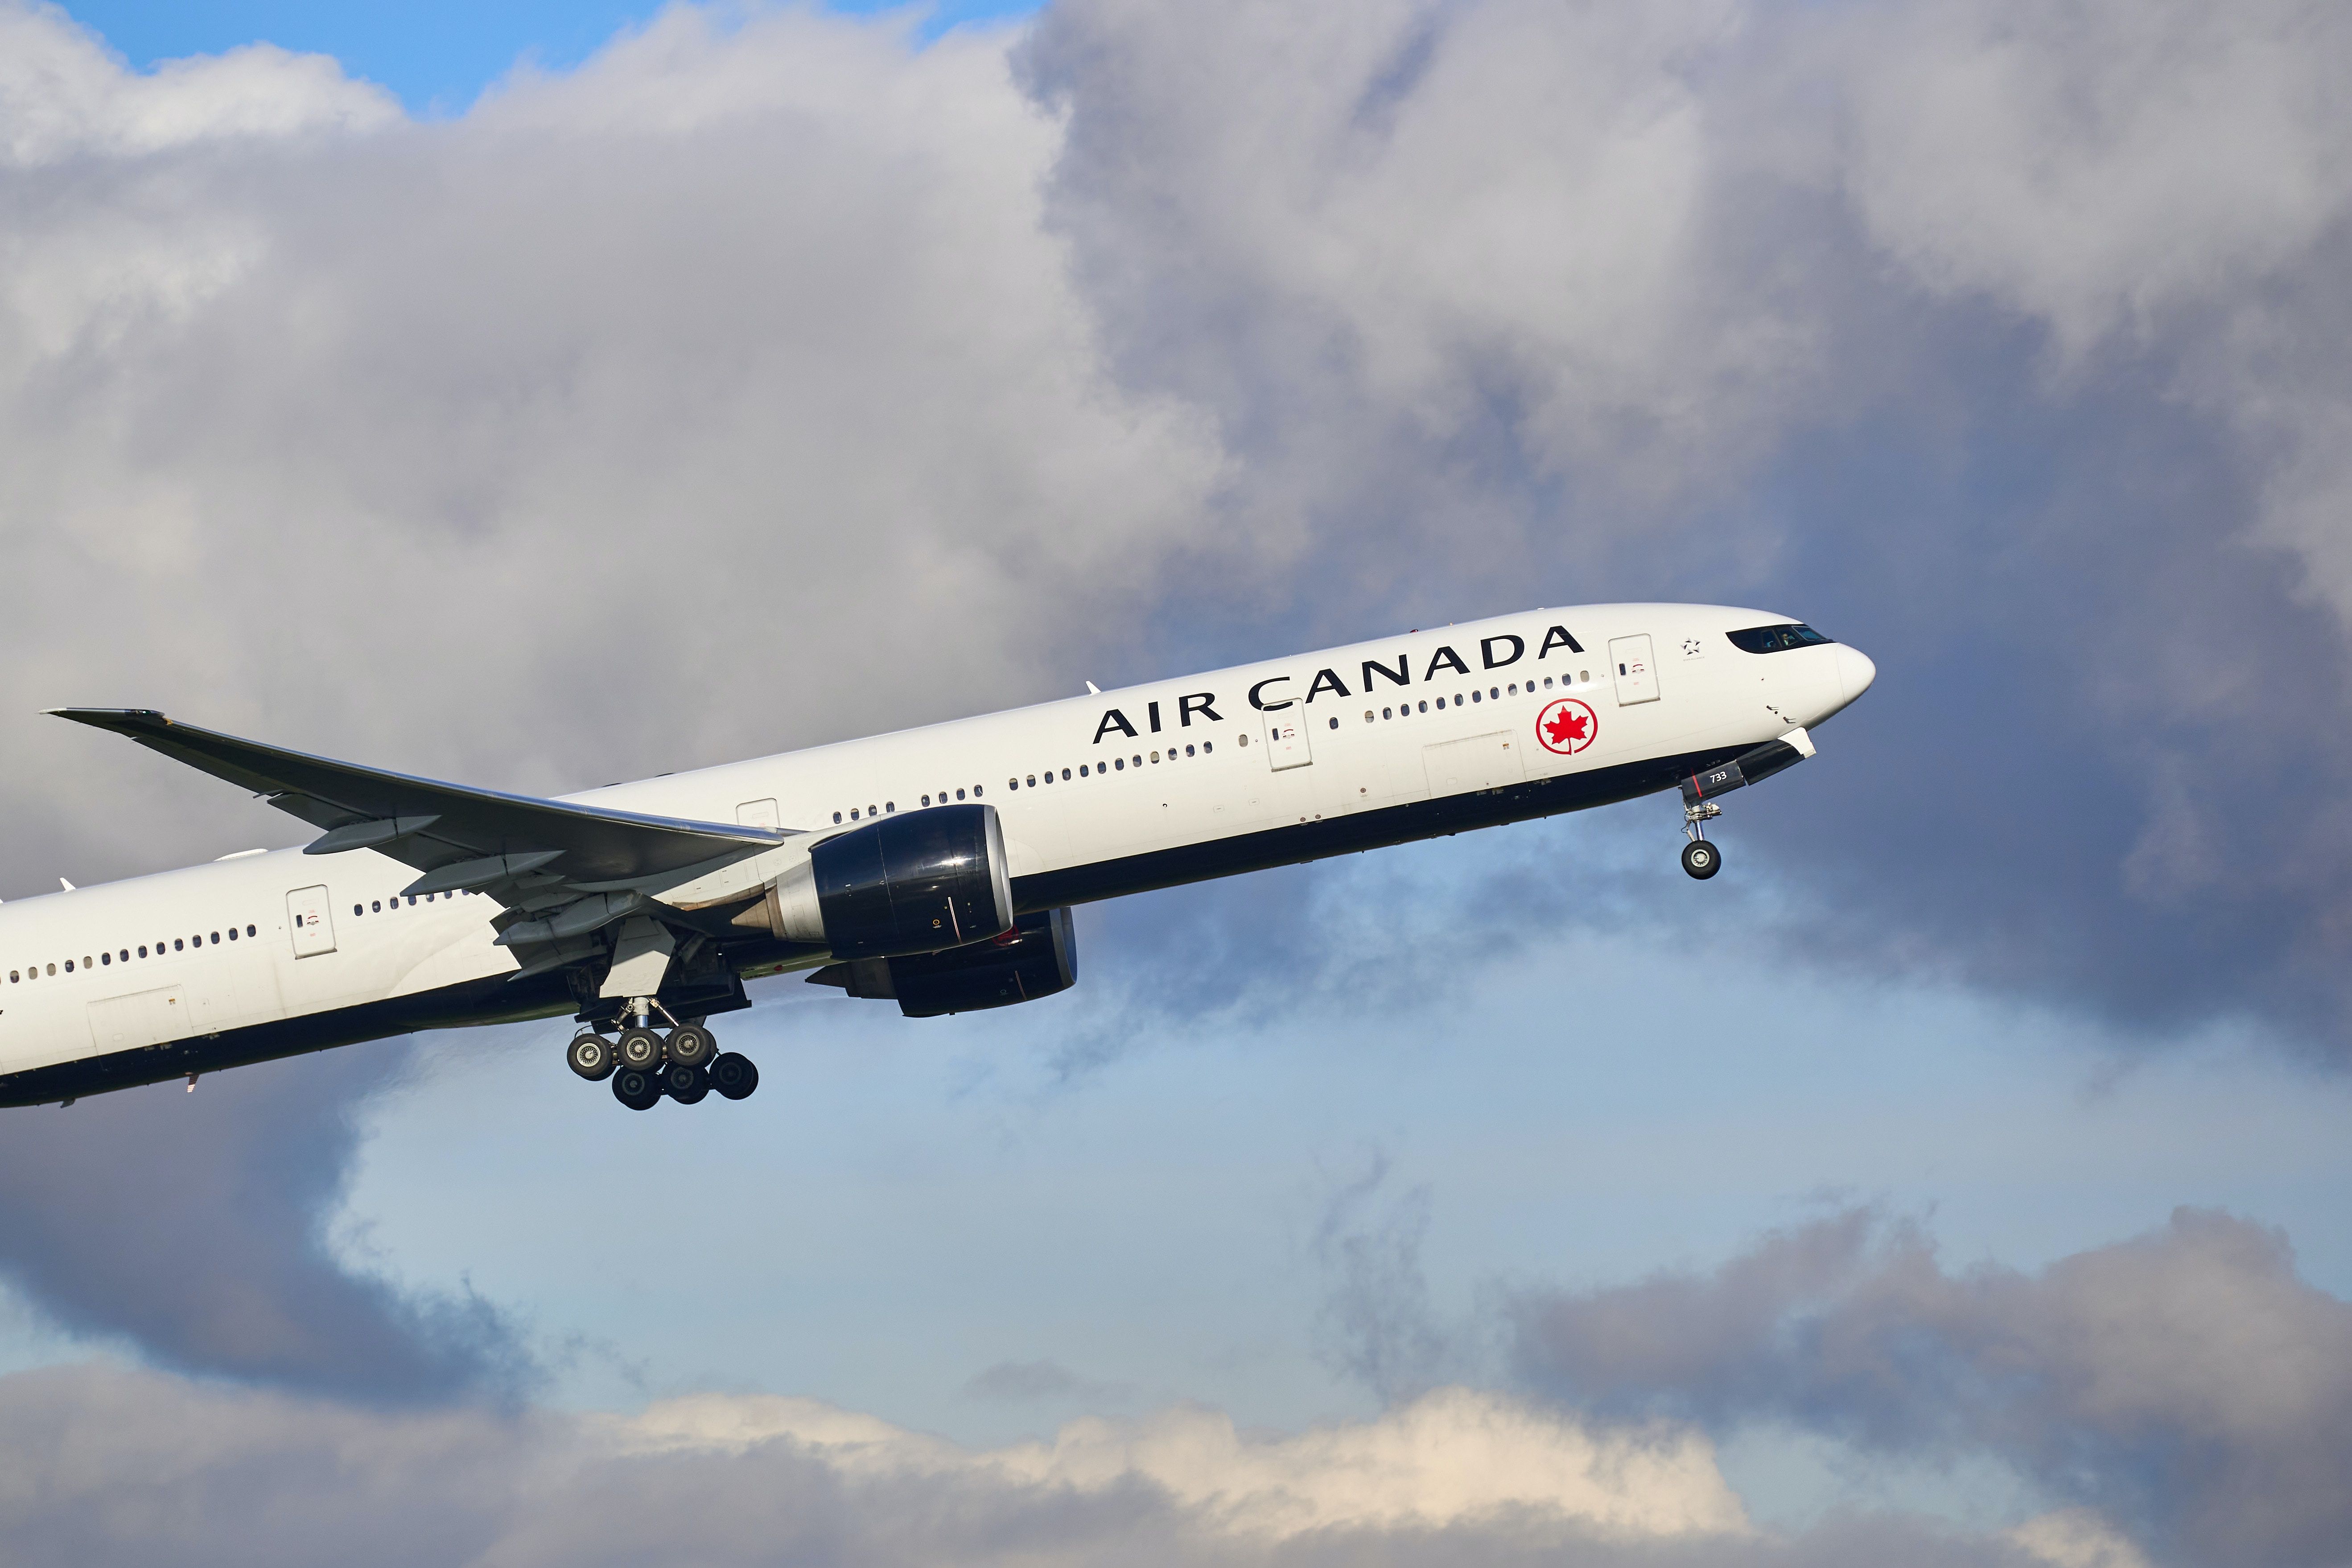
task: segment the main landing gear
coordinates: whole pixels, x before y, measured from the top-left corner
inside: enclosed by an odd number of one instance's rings
[[[682,1104],[697,1104],[713,1090],[730,1101],[748,1098],[759,1086],[756,1066],[740,1053],[719,1051],[714,1035],[696,1023],[682,1023],[665,1033],[651,1026],[649,1007],[635,1010],[633,1022],[612,1039],[590,1029],[575,1036],[567,1049],[567,1062],[578,1077],[592,1080],[610,1079],[614,1098],[633,1110],[650,1110],[664,1095]]]

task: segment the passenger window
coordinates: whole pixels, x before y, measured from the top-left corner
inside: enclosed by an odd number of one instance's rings
[[[1579,670],[1577,679],[1580,683],[1589,683],[1591,678],[1588,670]]]
[[[975,799],[980,798],[982,793],[982,786],[975,784],[972,788],[972,795]]]
[[[68,960],[65,963],[66,973],[74,973],[75,966],[73,961]]]
[[[854,822],[857,821],[861,819],[860,813],[857,808],[852,808],[849,813],[849,819]]]
[[[1339,720],[1334,715],[1328,721],[1328,728],[1335,731],[1339,727]]]
[[[958,789],[956,793],[956,799],[961,800],[965,798],[966,793],[963,789]]]
[[[1471,695],[1471,701],[1475,702],[1481,700],[1481,694],[1474,689]]]
[[[878,814],[875,805],[870,803],[866,809],[866,815],[869,819],[873,816]]]
[[[238,940],[239,934],[235,926],[228,929],[228,939],[232,943]]]
[[[120,951],[120,961],[126,963],[131,961],[131,954],[128,949]]]
[[[1085,778],[1090,776],[1088,764],[1081,764],[1077,770],[1079,778]]]
[[[373,912],[381,912],[382,909],[381,900],[372,902],[371,908]]]
[[[142,959],[148,956],[148,950],[146,946],[142,944],[137,950],[138,956]]]
[[[212,944],[216,945],[220,943],[222,939],[220,931],[213,931],[210,936],[210,941]]]
[[[888,814],[895,814],[895,802],[886,801],[884,804],[885,812]]]
[[[921,796],[921,805],[927,807],[930,805],[930,798],[929,795],[926,794]]]
[[[841,824],[844,820],[842,812],[836,811],[833,814],[833,822],[836,825]]]
[[[1423,700],[1419,702],[1418,707],[1419,711],[1425,713],[1429,710],[1429,704],[1427,700]],[[1441,700],[1440,705],[1442,709],[1443,704]]]
[[[1490,699],[1498,700],[1502,694],[1499,689],[1494,689],[1490,688],[1488,695]]]
[[[1213,742],[1204,742],[1202,744],[1202,751],[1204,755],[1213,751]]]
[[[1143,765],[1143,758],[1140,754],[1133,756],[1132,761],[1133,765],[1139,768]]]
[[[1150,753],[1150,759],[1152,763],[1158,763],[1160,759],[1160,755],[1159,752],[1155,750]]]
[[[364,904],[355,902],[353,911],[355,917],[359,917],[364,915]]]
[[[1436,700],[1436,706],[1439,710],[1444,710],[1446,706],[1446,700],[1442,697]]]
[[[1245,732],[1238,738],[1238,744],[1245,748],[1249,742],[1249,737]]]
[[[1193,756],[1195,753],[1193,745],[1188,744],[1185,748],[1185,752],[1188,757]]]
[[[47,965],[47,973],[53,978],[57,973],[57,966],[53,962]]]
[[[1125,760],[1123,759],[1115,759],[1114,766],[1117,768],[1123,771],[1126,765]]]
[[[1374,721],[1374,714],[1372,710],[1368,709],[1364,714],[1364,721],[1368,723]]]
[[[246,929],[246,934],[248,939],[253,938],[257,933],[257,929],[254,925],[249,923]]]
[[[110,965],[112,962],[112,958],[110,953],[101,953],[100,957],[102,964]]]

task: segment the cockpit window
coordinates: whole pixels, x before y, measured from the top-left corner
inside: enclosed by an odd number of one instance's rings
[[[1810,646],[1829,645],[1832,641],[1804,624],[1786,624],[1736,630],[1726,635],[1737,647],[1750,653],[1760,654]]]

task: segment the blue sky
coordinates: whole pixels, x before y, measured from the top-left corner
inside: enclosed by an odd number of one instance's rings
[[[661,9],[657,4],[617,4],[604,0],[531,0],[528,3],[462,4],[441,0],[407,4],[359,0],[323,5],[291,0],[247,0],[227,4],[175,4],[163,0],[92,0],[63,6],[142,69],[165,59],[215,53],[247,43],[268,42],[293,51],[331,54],[349,73],[391,89],[415,115],[448,114],[461,110],[521,59],[557,71],[575,66],[625,27],[640,24]],[[928,32],[963,23],[1025,15],[1037,7],[1029,0],[949,0],[922,8]],[[869,14],[899,8],[868,0],[831,0],[830,8],[847,14]]]
[[[756,1100],[630,1115],[562,1069],[559,1023],[382,1042],[16,1117],[0,1151],[0,1371],[20,1393],[94,1360],[149,1369],[141,1411],[249,1388],[289,1394],[407,1453],[391,1409],[527,1408],[559,1425],[691,1394],[802,1395],[972,1446],[1194,1405],[1267,1433],[1384,1419],[1450,1380],[1582,1420],[1695,1423],[1759,1520],[1833,1533],[1857,1503],[1958,1521],[1976,1562],[2039,1510],[2090,1507],[2154,1560],[2259,1562],[2284,1494],[2208,1495],[2162,1459],[2221,1446],[2253,1475],[2344,1449],[2352,1384],[2276,1401],[2254,1365],[2332,1365],[2352,1335],[2349,816],[2315,781],[2352,775],[2352,575],[2341,560],[2350,123],[2262,15],[2095,7],[2082,26],[1906,3],[1725,32],[1713,7],[1066,3],[1021,34],[954,26],[1025,7],[949,5],[909,33],[840,8],[687,11],[632,47],[650,6],[68,5],[133,74],[36,13],[0,16],[61,68],[0,99],[0,443],[20,457],[0,518],[16,556],[0,591],[0,897],[294,840],[282,816],[162,761],[37,717],[58,701],[121,701],[416,773],[547,794],[1538,604],[1680,599],[1772,605],[1869,651],[1881,676],[1803,766],[1728,803],[1722,878],[1686,881],[1671,797],[1080,910],[1078,989],[1004,1012],[923,1022],[787,979],[716,1027],[762,1068]],[[1934,1238],[1940,1273],[1889,1245],[1843,1277],[1748,1265],[1858,1210]],[[402,100],[272,66],[137,72],[258,39],[326,54]],[[2032,1405],[2122,1376],[2155,1413]],[[2352,1519],[2312,1504],[2305,1562],[2352,1550]],[[2217,1380],[2165,1407],[2173,1381],[2098,1360],[2136,1352]],[[547,74],[469,113],[519,58]],[[1872,1377],[1802,1359],[1858,1342]],[[1607,1339],[1625,1301],[1653,1342]]]

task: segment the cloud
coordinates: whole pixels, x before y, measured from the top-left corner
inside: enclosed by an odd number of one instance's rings
[[[1012,82],[1000,36],[960,30],[917,48],[911,16],[868,25],[802,9],[674,7],[566,76],[520,71],[458,120],[420,124],[326,58],[257,47],[138,73],[52,5],[0,4],[0,440],[11,458],[0,510],[0,893],[138,872],[299,837],[287,819],[196,776],[37,715],[60,701],[131,702],[298,746],[480,783],[552,792],[993,707],[1076,685],[1055,661],[1149,595],[1155,561],[1201,542],[1196,501],[1220,471],[1216,445],[1181,404],[1116,385],[1039,210],[1059,131]],[[511,1326],[483,1302],[416,1300],[341,1269],[320,1235],[351,1163],[351,1110],[407,1058],[390,1045],[11,1119],[0,1271],[76,1332],[126,1336],[160,1364],[388,1401],[512,1390],[521,1360]]]
[[[474,1297],[415,1296],[347,1268],[323,1231],[341,1197],[358,1139],[347,1109],[399,1072],[409,1056],[406,1042],[390,1042],[205,1078],[192,1093],[168,1084],[12,1114],[0,1153],[0,1269],[57,1324],[81,1336],[128,1340],[157,1364],[383,1403],[517,1394],[532,1381],[533,1365],[514,1321]]]
[[[1810,1555],[1752,1531],[1700,1437],[1683,1430],[1595,1428],[1494,1395],[1444,1389],[1376,1419],[1281,1435],[1243,1435],[1215,1412],[1183,1408],[1130,1423],[1076,1421],[1048,1441],[971,1450],[810,1400],[704,1395],[659,1403],[633,1416],[452,1410],[391,1414],[89,1365],[16,1374],[0,1382],[0,1534],[18,1557],[107,1564],[158,1561],[583,1563],[842,1560],[960,1563],[1097,1562],[1106,1551],[1142,1563],[1391,1562],[1749,1563],[1861,1561],[1856,1542],[1828,1531]],[[1843,1526],[1843,1537],[1923,1549],[1925,1562],[2007,1561],[1997,1548],[1945,1541],[1918,1525]]]
[[[2254,1018],[2341,1058],[2352,819],[2298,783],[2346,767],[2345,429],[2352,427],[2352,312],[2346,310],[2348,114],[2326,73],[2346,42],[2337,7],[2084,4],[2026,17],[1972,0],[1832,7],[1707,0],[1662,6],[1382,2],[1336,10],[1228,0],[1177,16],[1134,0],[1068,0],[1045,13],[1019,55],[1031,91],[1067,120],[1049,204],[1124,384],[1207,409],[1232,463],[1213,500],[1289,568],[1173,596],[1162,616],[1208,646],[1256,619],[1336,637],[1527,603],[1696,596],[1803,615],[1873,652],[1883,676],[1870,700],[1824,732],[1822,762],[1734,805],[1732,849],[1751,831],[1814,909],[1787,945],[1808,961],[1871,973],[1890,963],[2096,1013],[2158,1036]]]
[[[1129,1386],[1085,1377],[1049,1359],[1021,1362],[1000,1362],[982,1370],[968,1381],[963,1391],[967,1397],[1004,1404],[1033,1404],[1050,1401],[1088,1400],[1099,1403],[1125,1399],[1134,1392]]]
[[[2053,1495],[2128,1524],[2169,1560],[2285,1564],[2339,1561],[2352,1544],[2344,1456],[2352,1438],[2352,1307],[2301,1280],[2282,1235],[2225,1215],[2183,1209],[2154,1234],[2064,1258],[2035,1275],[1990,1265],[1948,1272],[1918,1229],[1855,1209],[1770,1237],[1709,1276],[1668,1273],[1632,1285],[1571,1293],[1528,1291],[1516,1303],[1516,1359],[1524,1377],[1585,1409],[1727,1426],[1759,1418],[1791,1422],[1850,1442],[1865,1454],[1989,1452]],[[2062,1517],[2039,1526],[2038,1547],[2064,1562],[2073,1527]]]

